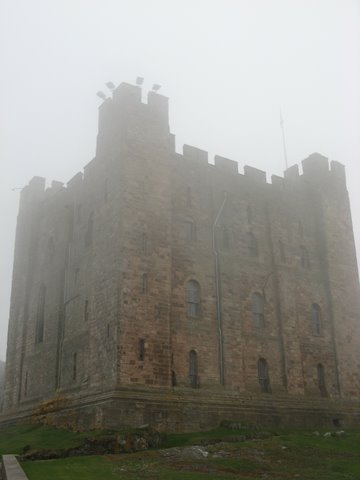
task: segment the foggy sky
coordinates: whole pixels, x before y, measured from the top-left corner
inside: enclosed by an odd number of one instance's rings
[[[0,201],[2,234],[0,241],[0,358],[5,358],[6,338],[11,282],[15,227],[19,194],[15,187],[23,187],[35,175],[66,182],[94,157],[97,128],[98,89],[106,90],[104,83],[110,80],[117,85],[123,81],[133,83],[137,75],[145,76],[144,95],[154,82],[162,85],[160,92],[170,98],[170,123],[178,151],[187,143],[209,151],[210,157],[217,154],[239,161],[240,173],[245,163],[274,174],[282,175],[284,164],[279,116],[280,105],[284,115],[289,164],[298,163],[314,151],[346,165],[357,247],[360,253],[360,3],[356,0],[53,0],[2,0],[0,23],[0,150],[2,181]]]

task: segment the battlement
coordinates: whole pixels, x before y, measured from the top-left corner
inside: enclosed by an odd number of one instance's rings
[[[67,182],[66,188],[70,191],[79,188],[91,167],[96,165],[99,159],[112,155],[112,146],[114,142],[121,142],[126,136],[126,141],[133,139],[134,135],[144,134],[144,141],[152,142],[156,138],[160,141],[166,141],[167,145],[171,145],[170,151],[174,151],[174,135],[169,133],[168,118],[169,111],[168,98],[151,90],[147,95],[147,102],[142,101],[142,92],[141,87],[122,82],[113,92],[111,98],[106,98],[99,108],[99,127],[96,157],[84,167],[84,174],[80,172]],[[209,155],[207,151],[184,143],[182,154],[176,154],[175,158],[184,163],[185,168],[207,169],[211,167],[212,172],[218,172],[222,175],[238,176],[238,178],[260,186],[272,185],[277,188],[291,188],[295,185],[301,185],[305,182],[314,184],[329,181],[345,188],[345,167],[337,161],[328,162],[328,158],[318,153],[314,153],[302,161],[302,175],[298,164],[294,164],[284,171],[284,176],[272,175],[271,181],[267,183],[267,173],[249,165],[244,166],[243,173],[239,172],[239,165],[237,161],[218,155],[209,161]],[[45,179],[35,176],[24,190],[22,196],[26,196],[31,192],[36,192],[39,196],[45,189]],[[53,181],[50,189],[46,190],[47,196],[65,188],[62,182]]]

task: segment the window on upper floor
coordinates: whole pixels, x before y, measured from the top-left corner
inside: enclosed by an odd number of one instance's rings
[[[264,298],[260,293],[256,292],[254,293],[253,293],[251,298],[252,304],[252,322],[254,327],[260,328],[264,327]]]
[[[314,335],[321,335],[321,310],[319,305],[314,303],[311,307],[311,322],[312,330]]]
[[[187,312],[188,317],[198,317],[200,314],[200,286],[198,282],[194,280],[190,280],[187,284],[186,289]]]

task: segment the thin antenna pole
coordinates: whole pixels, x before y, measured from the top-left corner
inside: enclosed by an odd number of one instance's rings
[[[285,137],[284,122],[281,109],[280,107],[280,124],[282,132],[283,145],[284,155],[285,164],[285,168],[288,169],[287,153]]]

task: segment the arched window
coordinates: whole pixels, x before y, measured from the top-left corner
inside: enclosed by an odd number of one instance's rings
[[[94,215],[92,211],[89,216],[88,221],[87,230],[85,236],[85,246],[90,246],[92,242],[93,232],[93,219]]]
[[[38,300],[37,315],[36,324],[35,339],[35,343],[39,343],[43,342],[44,336],[44,329],[45,311],[45,307],[46,289],[45,285],[41,285]]]
[[[256,292],[252,294],[252,312],[253,326],[256,327],[260,328],[264,326],[264,299],[263,297],[260,293]]]
[[[270,391],[270,383],[269,379],[268,366],[267,362],[264,358],[260,358],[258,361],[258,377],[261,390],[261,392],[265,393],[269,393]]]
[[[321,310],[319,306],[319,305],[314,303],[311,307],[311,318],[312,330],[315,336],[316,335],[321,335]]]
[[[192,349],[189,353],[189,376],[190,384],[192,388],[198,388],[199,384],[198,373],[198,366],[197,353],[193,350]]]
[[[317,374],[318,386],[320,391],[320,395],[323,397],[327,397],[328,396],[326,388],[325,375],[325,371],[324,367],[320,362],[317,366]]]
[[[187,315],[190,317],[198,317],[200,314],[200,286],[198,282],[194,280],[190,280],[187,284],[186,290],[187,308]]]
[[[307,250],[305,246],[300,246],[300,263],[302,268],[310,269],[310,264],[309,255]]]
[[[249,256],[253,257],[257,257],[258,255],[258,246],[256,238],[251,232],[248,232],[246,236],[246,240],[248,251]]]

